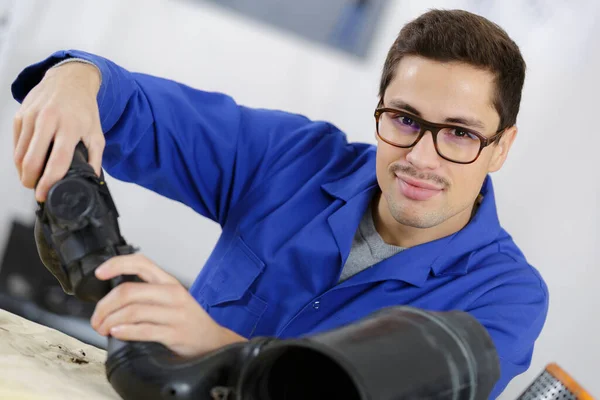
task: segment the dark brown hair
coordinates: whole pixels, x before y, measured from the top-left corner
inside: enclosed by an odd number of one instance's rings
[[[454,61],[463,62],[490,71],[495,75],[496,91],[492,101],[500,117],[499,130],[515,125],[521,99],[521,95],[525,77],[526,64],[517,45],[500,26],[481,16],[462,10],[431,10],[405,25],[390,49],[384,65],[379,92],[381,102],[386,90],[393,78],[398,64],[405,55],[416,55],[442,62]]]

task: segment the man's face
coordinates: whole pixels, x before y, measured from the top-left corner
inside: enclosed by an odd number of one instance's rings
[[[394,147],[378,138],[377,163],[377,179],[383,194],[381,201],[385,202],[392,217],[402,225],[418,228],[431,228],[442,224],[453,225],[453,221],[467,221],[487,173],[495,171],[502,166],[516,133],[514,126],[505,132],[499,145],[487,146],[473,164],[457,164],[441,158],[436,152],[431,132],[427,132],[414,147],[406,149]],[[383,106],[410,112],[430,122],[445,123],[459,119],[480,121],[480,127],[469,124],[454,124],[477,131],[487,137],[493,136],[497,130],[500,118],[492,103],[495,86],[493,74],[462,63],[444,63],[416,56],[407,56],[400,61],[394,78],[385,92]]]

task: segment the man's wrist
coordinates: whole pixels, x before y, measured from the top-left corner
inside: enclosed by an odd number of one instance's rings
[[[97,68],[97,69],[100,74],[100,70],[97,66],[97,65],[90,61],[82,58],[72,57],[71,58],[67,58],[53,65],[51,68],[56,68],[65,64],[72,63],[79,63],[88,64],[93,66]]]
[[[89,83],[89,87],[93,90],[96,96],[100,89],[102,81],[102,76],[99,68],[92,63],[86,62],[66,62],[64,63],[60,63],[55,65],[46,71],[46,76],[51,76],[55,74],[69,73],[77,77],[85,77],[85,81]]]

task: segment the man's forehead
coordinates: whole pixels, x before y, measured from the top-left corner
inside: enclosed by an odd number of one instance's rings
[[[449,63],[426,59],[420,57],[410,56],[400,62],[390,83],[384,95],[384,103],[386,107],[400,108],[413,113],[426,119],[439,122],[461,118],[489,129],[499,123],[499,116],[493,104],[495,89],[494,75],[488,72],[463,63],[453,62]]]

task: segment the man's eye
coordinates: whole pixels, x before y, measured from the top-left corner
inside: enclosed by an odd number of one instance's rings
[[[454,136],[461,138],[471,139],[476,140],[477,138],[476,136],[469,132],[462,130],[458,129],[454,129]]]
[[[410,126],[414,125],[416,123],[410,118],[405,116],[401,116],[400,118],[399,116],[399,120],[403,125]]]

